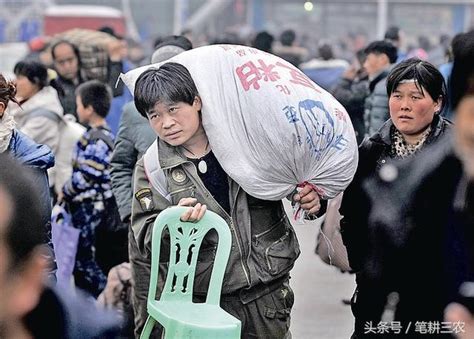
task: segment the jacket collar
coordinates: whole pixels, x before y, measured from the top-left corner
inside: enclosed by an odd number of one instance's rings
[[[188,161],[185,156],[179,152],[179,148],[168,144],[162,140],[158,136],[157,140],[158,152],[160,165],[162,169],[166,169],[170,168],[175,167],[184,163]]]

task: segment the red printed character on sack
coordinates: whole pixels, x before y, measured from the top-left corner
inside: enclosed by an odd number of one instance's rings
[[[261,80],[274,82],[280,79],[279,73],[274,70],[275,66],[271,64],[267,65],[262,59],[258,59],[259,67],[252,61],[250,61],[236,68],[236,73],[240,80],[242,84],[245,91],[247,91],[253,86],[254,89],[259,90],[260,86],[259,81]]]
[[[321,93],[316,87],[314,83],[305,75],[300,71],[297,69],[293,67],[291,67],[280,62],[277,62],[276,65],[287,69],[290,71],[290,75],[291,77],[290,82],[298,85],[302,85],[309,88],[314,89],[316,92]]]

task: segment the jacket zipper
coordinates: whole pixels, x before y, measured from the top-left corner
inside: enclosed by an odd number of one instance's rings
[[[287,230],[284,235],[277,240],[272,243],[265,251],[265,256],[268,268],[269,268],[270,272],[272,271],[272,267],[270,262],[268,253],[271,248],[276,244],[286,237],[288,237],[289,233],[289,230]]]
[[[230,226],[231,230],[234,234],[239,251],[240,255],[240,260],[242,268],[243,269],[248,286],[250,286],[250,280],[249,275],[245,266],[243,259],[243,253],[239,238],[235,229],[232,216],[227,213],[218,203],[211,200],[217,208],[221,210],[223,214],[229,216]],[[200,185],[204,192],[207,198],[213,198],[211,194],[207,189],[203,183],[199,176],[197,176],[196,183]],[[233,201],[232,211],[235,211],[235,208],[238,194],[241,188],[239,187]],[[187,161],[186,162],[190,163],[195,166],[193,162]]]
[[[187,187],[173,191],[174,192],[169,192],[170,195],[176,194],[184,191],[192,189],[191,190],[192,193],[193,191],[193,186],[188,186],[190,187]]]

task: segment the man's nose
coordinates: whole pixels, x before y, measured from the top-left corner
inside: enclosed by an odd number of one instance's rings
[[[167,129],[171,128],[174,124],[174,119],[171,117],[167,115],[164,115],[162,119],[163,124],[163,128]]]

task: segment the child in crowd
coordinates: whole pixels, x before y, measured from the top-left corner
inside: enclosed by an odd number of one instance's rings
[[[94,80],[81,84],[76,90],[77,115],[80,122],[87,126],[87,130],[79,140],[73,153],[73,172],[71,178],[63,187],[64,200],[66,201],[71,214],[74,227],[80,229],[79,241],[74,272],[75,283],[77,287],[84,289],[96,298],[106,285],[106,274],[97,263],[95,246],[96,232],[100,225],[106,221],[110,212],[110,206],[116,206],[111,187],[110,167],[114,138],[107,125],[105,120],[110,108],[112,96],[111,91],[108,86],[98,81]]]

